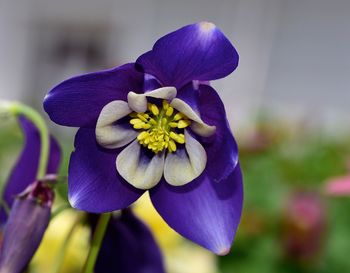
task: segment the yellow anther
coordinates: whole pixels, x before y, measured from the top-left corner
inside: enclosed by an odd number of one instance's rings
[[[185,143],[185,139],[183,134],[177,134],[173,132],[170,133],[170,138],[171,138],[177,142],[181,144]]]
[[[185,116],[181,113],[178,113],[174,116],[174,120],[177,121],[183,118]]]
[[[148,124],[142,124],[142,128],[145,129],[150,129],[151,127],[151,125],[147,123]]]
[[[171,128],[177,128],[178,127],[178,123],[176,122],[170,122],[169,125]]]
[[[169,103],[165,100],[163,100],[162,105],[163,105],[163,109],[166,110],[168,109],[169,105]]]
[[[140,112],[137,116],[139,119],[145,122],[147,122],[148,115],[146,114],[141,114]]]
[[[164,127],[167,123],[168,122],[166,118],[162,118],[161,123],[162,126]]]
[[[177,148],[175,142],[172,140],[171,140],[168,142],[169,144],[168,148],[169,152],[175,152]]]
[[[153,125],[157,125],[156,119],[155,121],[152,117],[149,121],[150,124]]]
[[[181,144],[184,144],[185,142],[185,138],[184,134],[178,134],[178,138],[177,142]]]
[[[136,129],[142,129],[144,124],[142,121],[141,123],[137,123],[133,125],[133,128]]]
[[[170,117],[173,113],[174,112],[174,108],[170,106],[166,109],[166,114],[165,112],[166,116]]]
[[[142,120],[138,119],[139,118],[135,118],[130,120],[130,124],[135,125],[133,124],[142,123]]]
[[[151,112],[154,113],[152,114],[156,116],[159,115],[159,111],[158,107],[154,104],[151,104]]]
[[[148,132],[144,131],[140,133],[137,137],[138,140],[142,140],[148,137],[149,137],[149,136]]]
[[[169,135],[172,139],[176,139],[178,135],[174,132],[170,132],[170,135]]]
[[[179,120],[178,124],[178,128],[183,129],[181,128],[185,128],[191,124],[192,123],[188,120]]]

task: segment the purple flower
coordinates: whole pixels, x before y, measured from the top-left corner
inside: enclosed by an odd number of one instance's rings
[[[0,272],[5,272],[18,273],[22,272],[32,258],[40,243],[50,220],[51,208],[54,196],[53,190],[48,184],[41,182],[36,182],[28,186],[28,187],[24,192],[15,199],[7,222],[4,229],[3,240],[0,250]]]
[[[31,184],[36,180],[36,176],[39,165],[39,161],[41,145],[40,137],[38,129],[34,125],[33,123],[23,116],[19,116],[18,120],[25,139],[22,151],[14,167],[11,172],[7,182],[5,184],[4,190],[2,195],[2,199],[10,209],[11,208],[16,196],[22,192]],[[47,170],[47,174],[56,174],[58,169],[61,155],[59,146],[55,139],[51,136],[50,141],[50,152]],[[0,227],[6,223],[7,216],[4,209],[1,206],[0,213]]]
[[[132,212],[131,210],[123,210],[119,216],[114,216],[109,223],[98,257],[95,267],[95,272],[98,273],[118,272],[129,273],[164,273],[165,271],[160,250],[152,234],[145,224],[138,219]]]
[[[152,202],[165,221],[180,234],[218,254],[225,254],[229,251],[241,214],[243,196],[241,171],[238,162],[238,149],[227,121],[224,106],[217,93],[207,82],[229,75],[238,65],[238,54],[230,42],[214,24],[205,22],[186,26],[159,39],[151,50],[140,56],[135,63],[128,64],[109,70],[79,76],[67,80],[52,89],[45,98],[44,108],[54,122],[67,126],[80,127],[75,139],[75,150],[72,154],[69,167],[69,199],[72,206],[78,209],[98,213],[123,209],[139,198],[145,190],[149,190]]]

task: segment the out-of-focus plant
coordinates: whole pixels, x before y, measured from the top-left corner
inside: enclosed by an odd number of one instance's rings
[[[330,272],[340,273],[350,269],[350,262],[344,254],[350,252],[350,243],[349,239],[350,220],[347,216],[350,205],[350,200],[346,198],[330,198],[329,194],[325,194],[325,181],[332,181],[331,177],[347,177],[347,162],[350,151],[349,135],[331,137],[318,130],[307,130],[305,123],[301,126],[283,121],[268,119],[259,124],[252,136],[246,134],[240,141],[240,158],[243,170],[248,170],[245,174],[245,206],[238,235],[231,255],[219,259],[219,264],[223,273],[238,272],[250,273],[309,272],[317,273]],[[315,225],[315,229],[323,230],[316,241],[321,243],[320,248],[315,247],[317,254],[306,263],[291,259],[286,259],[285,237],[286,231],[286,220],[290,225],[293,220],[291,216],[287,216],[286,207],[287,202],[295,192],[312,192],[322,200],[322,206],[314,205],[323,213],[319,215],[326,215],[323,224]],[[306,221],[301,214],[298,221]],[[311,236],[307,241],[311,244]],[[303,244],[297,246],[302,248]]]

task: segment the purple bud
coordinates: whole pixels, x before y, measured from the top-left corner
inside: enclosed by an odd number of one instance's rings
[[[323,239],[325,234],[326,222],[326,215],[325,206],[319,194],[312,192],[298,192],[291,197],[288,202],[283,220],[283,229],[282,234],[285,253],[288,258],[301,262],[306,262],[314,260],[318,255],[322,248]]]
[[[43,182],[35,182],[28,186],[26,190],[17,197],[14,202],[7,222],[4,229],[3,240],[0,251],[0,273],[18,273],[23,271],[35,253],[41,241],[50,219],[51,208],[54,196],[54,193],[50,184]]]

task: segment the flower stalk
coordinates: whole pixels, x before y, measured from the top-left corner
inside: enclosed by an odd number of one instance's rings
[[[37,128],[39,132],[40,136],[41,144],[40,154],[39,165],[37,173],[37,179],[43,178],[46,174],[46,170],[48,162],[49,154],[49,135],[47,127],[44,120],[39,113],[32,108],[21,103],[17,102],[1,102],[0,107],[2,110],[17,116],[22,115],[28,119],[33,122],[33,123]]]
[[[98,254],[101,247],[104,236],[107,229],[108,223],[111,217],[111,213],[106,213],[100,215],[93,237],[91,245],[82,273],[93,273]]]

